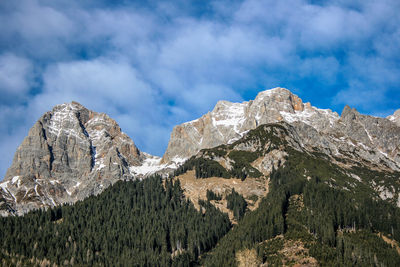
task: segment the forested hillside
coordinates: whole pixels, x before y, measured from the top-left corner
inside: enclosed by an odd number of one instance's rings
[[[261,202],[258,209],[252,212],[248,212],[234,229],[224,236],[215,249],[204,257],[202,263],[206,266],[233,266],[237,264],[238,255],[242,250],[252,249],[257,252],[257,263],[289,264],[287,257],[283,252],[284,248],[283,243],[290,241],[297,241],[302,243],[309,256],[315,258],[321,266],[400,266],[400,257],[398,251],[381,238],[382,234],[394,244],[400,241],[400,210],[392,204],[380,199],[375,192],[364,183],[358,182],[349,176],[346,171],[323,157],[318,153],[304,153],[294,149],[283,140],[275,140],[275,145],[285,145],[286,156],[284,165],[270,174],[270,193]],[[390,183],[397,174],[373,171],[362,168],[355,168],[351,170],[369,182],[368,178]],[[251,133],[246,137],[255,140],[263,140],[265,135],[260,129]],[[278,237],[282,238],[279,246],[273,239]],[[250,163],[257,157],[247,157]],[[294,203],[293,198],[301,200]],[[260,147],[264,147],[263,141]]]
[[[118,182],[101,194],[70,206],[64,206],[45,211],[39,210],[20,217],[0,218],[0,235],[2,266],[15,265],[18,261],[24,266],[34,265],[45,262],[61,265],[95,266],[187,266],[196,262],[199,255],[212,248],[223,235],[230,229],[231,225],[227,215],[220,212],[207,202],[203,202],[204,213],[198,212],[188,200],[184,199],[179,182],[173,184],[166,180],[164,188],[160,177],[152,177],[140,182]]]
[[[325,183],[326,178],[341,172],[324,160],[318,161],[293,151],[285,167],[274,172],[271,178],[271,193],[262,201],[257,210],[247,213],[237,226],[225,236],[214,250],[205,257],[203,264],[207,266],[235,266],[237,253],[245,249],[256,249],[260,262],[267,262],[281,265],[286,256],[279,253],[283,245],[276,247],[276,243],[268,241],[283,234],[284,240],[300,240],[309,251],[309,255],[317,259],[321,266],[400,266],[400,257],[398,252],[377,235],[381,233],[400,242],[400,213],[398,208],[381,200],[377,200],[347,191],[333,188]],[[311,175],[311,180],[307,180],[297,169],[301,166],[308,166],[315,170]],[[291,197],[300,197],[301,201],[295,208],[290,202]]]
[[[204,199],[199,199],[199,210],[186,198],[178,180],[156,176],[139,181],[118,182],[101,194],[76,203],[55,208],[47,211],[39,210],[20,217],[0,218],[0,239],[2,264],[6,266],[19,263],[24,266],[44,264],[87,266],[235,266],[239,265],[258,266],[265,263],[275,266],[299,264],[314,266],[400,266],[399,246],[400,236],[400,210],[393,202],[382,199],[372,185],[383,184],[398,189],[399,173],[368,169],[363,165],[342,167],[317,151],[306,151],[291,137],[288,128],[278,124],[260,126],[235,143],[205,150],[189,160],[175,172],[175,176],[195,169],[197,179],[218,179],[241,178],[243,183],[249,179],[269,179],[269,191],[253,211],[249,211],[247,200],[234,189],[228,190],[220,194],[207,189]],[[226,208],[232,211],[235,221],[233,228],[228,216],[213,206],[226,200]],[[256,169],[264,162],[271,162],[272,169],[269,174],[265,168]]]

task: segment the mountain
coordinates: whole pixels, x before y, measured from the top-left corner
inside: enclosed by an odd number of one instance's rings
[[[203,266],[264,266],[261,264],[291,265],[288,263],[312,266],[372,266],[396,266],[400,261],[399,253],[394,250],[400,240],[400,215],[398,205],[400,172],[384,168],[369,168],[370,163],[348,164],[345,158],[341,165],[331,160],[329,155],[322,153],[311,147],[304,146],[302,136],[298,135],[295,127],[285,122],[262,124],[255,129],[248,132],[240,139],[230,144],[225,144],[209,149],[203,149],[184,163],[175,173],[175,180],[179,180],[185,195],[195,203],[200,200],[209,200],[211,204],[228,213],[237,225],[220,240],[215,248],[204,259]],[[229,208],[230,192],[238,192],[247,203],[247,213],[243,215],[236,215],[241,206]],[[210,198],[210,191],[219,196],[217,200]]]
[[[327,156],[336,164],[350,167],[362,164],[371,168],[386,171],[400,171],[400,115],[399,110],[387,118],[381,118],[363,115],[346,105],[340,117],[335,111],[314,108],[310,103],[304,103],[300,98],[283,87],[260,92],[254,100],[241,103],[233,103],[226,101],[219,101],[213,110],[200,118],[174,127],[167,149],[162,158],[156,157],[140,151],[126,134],[122,133],[117,123],[106,115],[89,110],[75,102],[56,106],[53,110],[44,114],[32,128],[23,142],[17,150],[13,162],[0,186],[0,198],[1,214],[8,215],[5,210],[16,211],[20,214],[35,208],[74,202],[90,195],[99,193],[117,180],[142,178],[155,173],[167,175],[202,149],[215,147],[222,144],[230,144],[240,139],[250,130],[267,123],[285,122],[291,125],[299,143],[309,151],[319,152]],[[395,198],[398,194],[390,188],[379,188],[389,197]]]
[[[91,195],[100,193],[105,188],[119,180],[134,178],[129,169],[134,166],[141,166],[144,161],[151,156],[141,152],[130,138],[123,132],[115,121],[105,114],[91,111],[76,102],[55,106],[52,111],[45,113],[34,125],[16,152],[11,166],[8,170],[0,188],[0,196],[9,210],[16,210],[20,214],[31,209],[73,202],[83,199]]]
[[[357,166],[338,165],[323,153],[310,150],[304,146],[294,127],[285,122],[261,125],[245,134],[239,140],[208,149],[203,149],[180,166],[170,178],[155,176],[133,181],[119,181],[99,195],[90,197],[73,205],[64,205],[52,209],[35,211],[19,217],[0,218],[0,256],[3,265],[51,265],[96,266],[111,265],[134,266],[370,266],[399,266],[400,217],[399,208],[389,199],[384,200],[376,190],[376,186],[383,186],[399,192],[400,173],[396,171],[373,170],[361,164]]]
[[[291,124],[296,130],[304,146],[312,147],[333,158],[345,158],[357,162],[364,159],[373,166],[395,170],[400,170],[400,142],[399,111],[388,119],[362,115],[356,110],[346,106],[340,116],[328,109],[319,109],[314,107],[309,103],[304,104],[300,98],[284,88],[276,88],[258,93],[256,100],[240,103],[233,103],[226,101],[219,101],[213,110],[200,118],[177,126],[173,129],[168,147],[162,159],[164,163],[174,160],[186,159],[197,153],[200,149],[213,147],[223,144],[229,144],[242,137],[246,132],[263,124],[283,121]]]
[[[162,158],[155,157],[138,150],[134,144],[107,115],[90,111],[75,102],[57,106],[39,119],[17,151],[13,162],[1,186],[0,206],[4,212],[16,210],[18,214],[39,207],[51,207],[33,211],[23,215],[0,219],[0,257],[3,265],[52,265],[201,266],[400,266],[400,210],[399,111],[385,119],[361,114],[347,105],[340,116],[329,110],[321,110],[306,103],[286,89],[276,88],[259,93],[255,100],[242,103],[218,102],[214,110],[198,119],[175,127],[166,152]],[[75,204],[54,206],[59,203],[71,203],[83,199]]]

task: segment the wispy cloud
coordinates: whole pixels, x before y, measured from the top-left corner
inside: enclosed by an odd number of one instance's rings
[[[94,110],[110,114],[144,151],[161,155],[166,147],[171,129],[175,124],[196,118],[212,109],[218,99],[241,101],[254,96],[260,90],[277,86],[286,86],[317,106],[331,108],[340,112],[344,104],[349,104],[364,112],[387,115],[400,105],[400,55],[398,51],[400,44],[400,2],[396,0],[366,1],[247,0],[241,1],[121,1],[78,1],[23,0],[19,1],[1,1],[0,9],[0,122],[3,126],[0,132],[0,147],[6,154],[0,164],[0,174],[4,174],[10,163],[16,147],[39,116],[56,104],[75,100]]]
[[[0,91],[1,97],[0,104],[12,105],[24,100],[28,97],[27,93],[28,93],[32,84],[32,73],[33,68],[32,64],[28,59],[19,57],[11,53],[6,53],[1,55],[0,56]]]

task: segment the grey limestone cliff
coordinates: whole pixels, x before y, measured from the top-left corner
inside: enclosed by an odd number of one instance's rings
[[[399,109],[395,111],[394,114],[391,115],[386,118],[393,122],[397,124],[399,127],[400,125],[400,109]]]
[[[147,156],[140,152],[131,139],[123,133],[117,123],[106,114],[90,111],[78,103],[73,102],[56,106],[52,111],[46,113],[37,121],[16,151],[13,162],[0,186],[0,199],[4,199],[10,210],[16,210],[21,213],[34,208],[53,206],[61,203],[77,201],[90,195],[99,193],[105,188],[120,179],[132,179],[129,168],[133,166],[139,166]]]
[[[304,151],[319,152],[330,158],[333,162],[347,168],[361,164],[370,168],[388,171],[400,171],[400,110],[386,118],[363,115],[356,110],[346,106],[340,115],[328,109],[319,109],[303,102],[300,98],[284,88],[275,88],[258,93],[256,99],[241,103],[233,103],[226,101],[219,101],[213,110],[200,118],[177,126],[173,129],[168,147],[162,159],[139,151],[131,139],[123,133],[117,123],[105,114],[91,111],[76,102],[59,105],[42,116],[31,129],[15,154],[13,162],[0,186],[0,212],[4,214],[5,210],[16,210],[19,215],[30,209],[57,205],[63,203],[76,201],[100,192],[117,180],[142,178],[154,173],[166,175],[192,156],[197,154],[201,149],[214,147],[223,144],[230,144],[241,138],[250,130],[264,124],[281,122],[286,123],[292,127],[291,135],[295,136]]]
[[[262,124],[280,122],[286,122],[294,126],[304,146],[326,154],[334,158],[346,158],[355,162],[363,160],[381,168],[400,170],[400,128],[398,122],[399,112],[395,113],[390,119],[362,115],[354,109],[346,106],[340,116],[328,109],[319,109],[314,107],[309,103],[304,103],[300,98],[284,88],[273,88],[259,93],[255,99],[247,102],[239,103],[233,103],[226,101],[219,101],[213,110],[200,118],[177,126],[173,130],[168,147],[161,162],[167,163],[176,159],[188,158],[204,148],[210,148],[222,144],[231,143],[243,136],[247,131],[253,129]]]

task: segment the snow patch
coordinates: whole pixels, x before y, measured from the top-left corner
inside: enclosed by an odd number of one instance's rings
[[[182,158],[178,156],[175,156],[172,160],[173,163],[180,165],[186,161],[188,159],[186,158]]]
[[[212,113],[212,122],[213,126],[217,127],[221,127],[233,128],[236,133],[240,134],[239,127],[244,123],[245,119],[245,113],[246,103],[233,103],[225,101],[219,101],[216,106]]]
[[[37,196],[40,196],[37,190],[38,185],[36,184],[34,188],[35,192]]]
[[[292,123],[296,121],[301,121],[307,124],[311,125],[310,118],[315,114],[306,110],[302,111],[304,112],[300,112],[296,111],[293,113],[288,112],[284,111],[280,111],[280,113],[285,120],[289,123]]]
[[[172,159],[168,164],[161,164],[161,158],[156,156],[152,156],[148,154],[144,153],[147,157],[143,162],[143,164],[139,166],[132,166],[129,168],[131,175],[135,176],[138,175],[144,175],[142,176],[150,175],[159,171],[163,169],[169,168],[170,169],[175,169],[177,168],[186,161],[186,158],[177,157],[177,156]]]
[[[12,184],[14,184],[19,180],[20,176],[14,176],[12,179]]]
[[[325,119],[329,121],[330,126],[332,127],[337,120],[339,119],[339,115],[337,113],[333,112],[329,109],[323,109],[313,108],[315,107],[307,108],[307,107],[302,111],[294,111],[294,113],[289,112],[285,111],[280,111],[281,116],[289,123],[292,123],[298,121],[305,123],[311,126],[315,126],[315,116],[321,116]]]
[[[66,189],[65,189],[68,195],[71,196],[73,191],[82,184],[80,183],[82,182],[77,182],[75,185],[69,188],[71,191],[70,191]]]
[[[49,180],[49,182],[53,185],[55,185],[57,182],[59,185],[59,180]]]
[[[106,165],[102,163],[100,163],[100,164],[95,171],[98,171],[106,167]]]
[[[198,119],[200,118],[196,119],[191,121],[189,121],[183,124],[192,124],[200,120]]]
[[[11,194],[11,195],[14,199],[15,203],[17,203],[17,199],[13,193],[11,191],[7,190],[8,193]]]
[[[158,171],[162,169],[165,165],[166,164],[160,164],[162,158],[154,156],[153,157],[149,157],[144,160],[142,165],[140,166],[131,166],[129,169],[131,174],[134,175],[146,175],[157,172]]]
[[[93,170],[95,171],[99,171],[107,166],[104,164],[104,158],[99,159],[101,160],[96,160],[95,165],[96,169]]]
[[[7,192],[8,190],[7,189],[9,181],[5,181],[7,182],[0,183],[0,187],[5,191]]]
[[[387,119],[393,122],[397,121],[396,120],[396,117],[393,115],[389,115],[391,116],[386,117]],[[400,200],[400,195],[399,198]]]
[[[102,139],[102,137],[106,135],[106,130],[104,129],[99,130],[95,129],[93,130],[88,130],[88,133],[91,139],[95,146],[99,144],[98,142]]]
[[[351,176],[355,179],[360,182],[362,181],[360,177],[355,174],[351,173]]]
[[[56,206],[57,206],[57,205],[53,198],[50,197],[50,201],[51,200],[53,205]]]
[[[99,124],[104,125],[108,125],[108,123],[106,121],[105,114],[99,114],[99,116],[96,116],[91,119],[87,122],[87,125]]]
[[[4,191],[12,196],[15,202],[17,202],[17,200],[15,196],[8,188],[8,183],[11,181],[5,181],[7,182],[0,183],[0,186],[3,190]]]
[[[368,137],[371,142],[373,141],[371,140],[373,140],[371,135],[370,134],[366,128],[365,131],[366,132]]]
[[[379,152],[387,158],[389,158],[387,153],[383,152],[382,150],[378,149]]]
[[[78,133],[69,127],[65,127],[66,124],[69,124],[73,126],[78,127],[79,126],[79,122],[74,112],[77,109],[74,104],[63,104],[57,106],[55,110],[48,126],[48,131],[52,134],[58,136],[64,131],[68,136],[73,136],[80,140],[84,140],[84,138]]]

